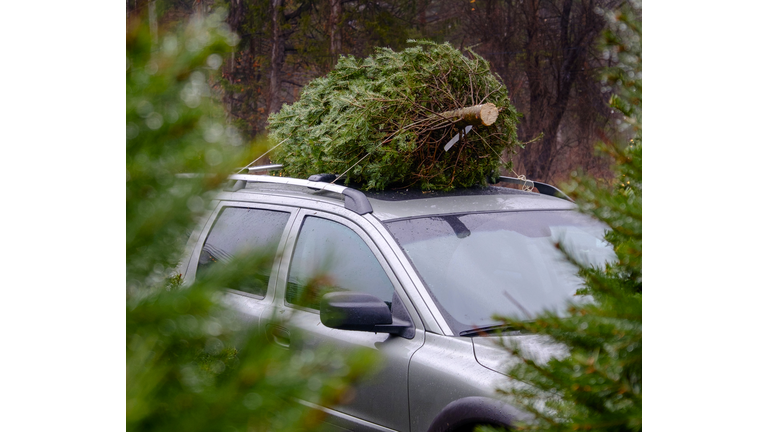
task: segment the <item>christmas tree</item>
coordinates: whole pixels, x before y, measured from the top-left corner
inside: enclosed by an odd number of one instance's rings
[[[510,104],[507,89],[490,69],[487,61],[470,52],[471,59],[449,45],[422,41],[400,53],[381,47],[368,58],[341,57],[334,70],[326,76],[315,79],[305,87],[299,100],[269,117],[270,136],[278,145],[272,159],[284,165],[284,174],[301,178],[320,173],[346,174],[346,183],[357,183],[364,189],[382,189],[390,187],[416,187],[426,190],[443,190],[481,185],[498,176],[502,155],[518,147],[515,128],[519,115]]]

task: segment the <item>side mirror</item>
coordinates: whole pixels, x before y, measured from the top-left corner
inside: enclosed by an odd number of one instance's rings
[[[321,300],[320,311],[320,319],[325,326],[336,329],[396,334],[409,339],[413,338],[415,334],[414,327],[397,294],[393,294],[392,313],[384,301],[373,295],[357,292],[332,292],[324,295]]]

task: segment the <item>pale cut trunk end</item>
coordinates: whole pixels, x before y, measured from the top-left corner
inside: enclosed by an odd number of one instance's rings
[[[480,120],[484,126],[489,126],[493,124],[497,120],[498,116],[498,110],[494,103],[489,103],[481,106],[480,115]]]
[[[498,108],[492,103],[486,103],[488,104],[483,104],[446,112],[440,114],[441,117],[450,118],[460,118],[466,123],[477,126],[490,126],[498,119]]]

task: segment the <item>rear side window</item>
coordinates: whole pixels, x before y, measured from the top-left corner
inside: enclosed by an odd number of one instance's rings
[[[278,244],[291,213],[269,210],[231,207],[227,207],[222,210],[210,231],[202,249],[197,268],[198,273],[209,269],[221,262],[226,262],[232,259],[236,254],[253,253],[265,254],[270,258],[269,263],[273,262],[277,251]],[[264,297],[266,293],[271,269],[270,265],[263,268],[256,269],[243,280],[231,288]]]
[[[319,299],[325,293],[337,291],[352,291],[372,294],[390,304],[394,291],[394,287],[377,259],[366,243],[351,229],[337,222],[315,217],[307,217],[302,226],[291,262],[286,293],[286,302],[319,310]]]

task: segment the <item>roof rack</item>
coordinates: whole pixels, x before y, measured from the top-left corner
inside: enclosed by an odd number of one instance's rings
[[[284,168],[279,164],[243,167],[240,172],[247,170],[248,173],[230,175],[228,179],[234,182],[226,189],[233,192],[244,188],[247,183],[261,183],[284,184],[305,187],[316,190],[338,193],[344,196],[345,208],[361,215],[371,213],[373,209],[366,195],[357,189],[327,182],[327,180],[335,179],[335,175],[323,174],[312,175],[309,180],[267,175],[256,175],[250,173],[275,171]],[[564,199],[574,202],[570,197],[554,186],[540,182],[504,176],[500,176],[498,181],[523,186],[532,184],[542,194]]]
[[[284,177],[264,175],[240,174],[236,174],[228,177],[235,182],[226,189],[233,192],[244,188],[247,183],[261,183],[284,184],[297,186],[301,186],[317,190],[334,192],[344,196],[345,208],[361,215],[373,212],[372,207],[368,199],[361,191],[344,186],[323,182]],[[266,170],[268,171],[280,169],[282,165],[267,165],[254,168],[253,172]],[[251,172],[251,167],[249,167],[249,172]]]
[[[569,197],[563,192],[554,186],[544,183],[527,179],[523,179],[504,176],[499,176],[499,182],[514,184],[521,186],[528,186],[532,184],[542,194],[564,199],[573,202],[575,201]]]

